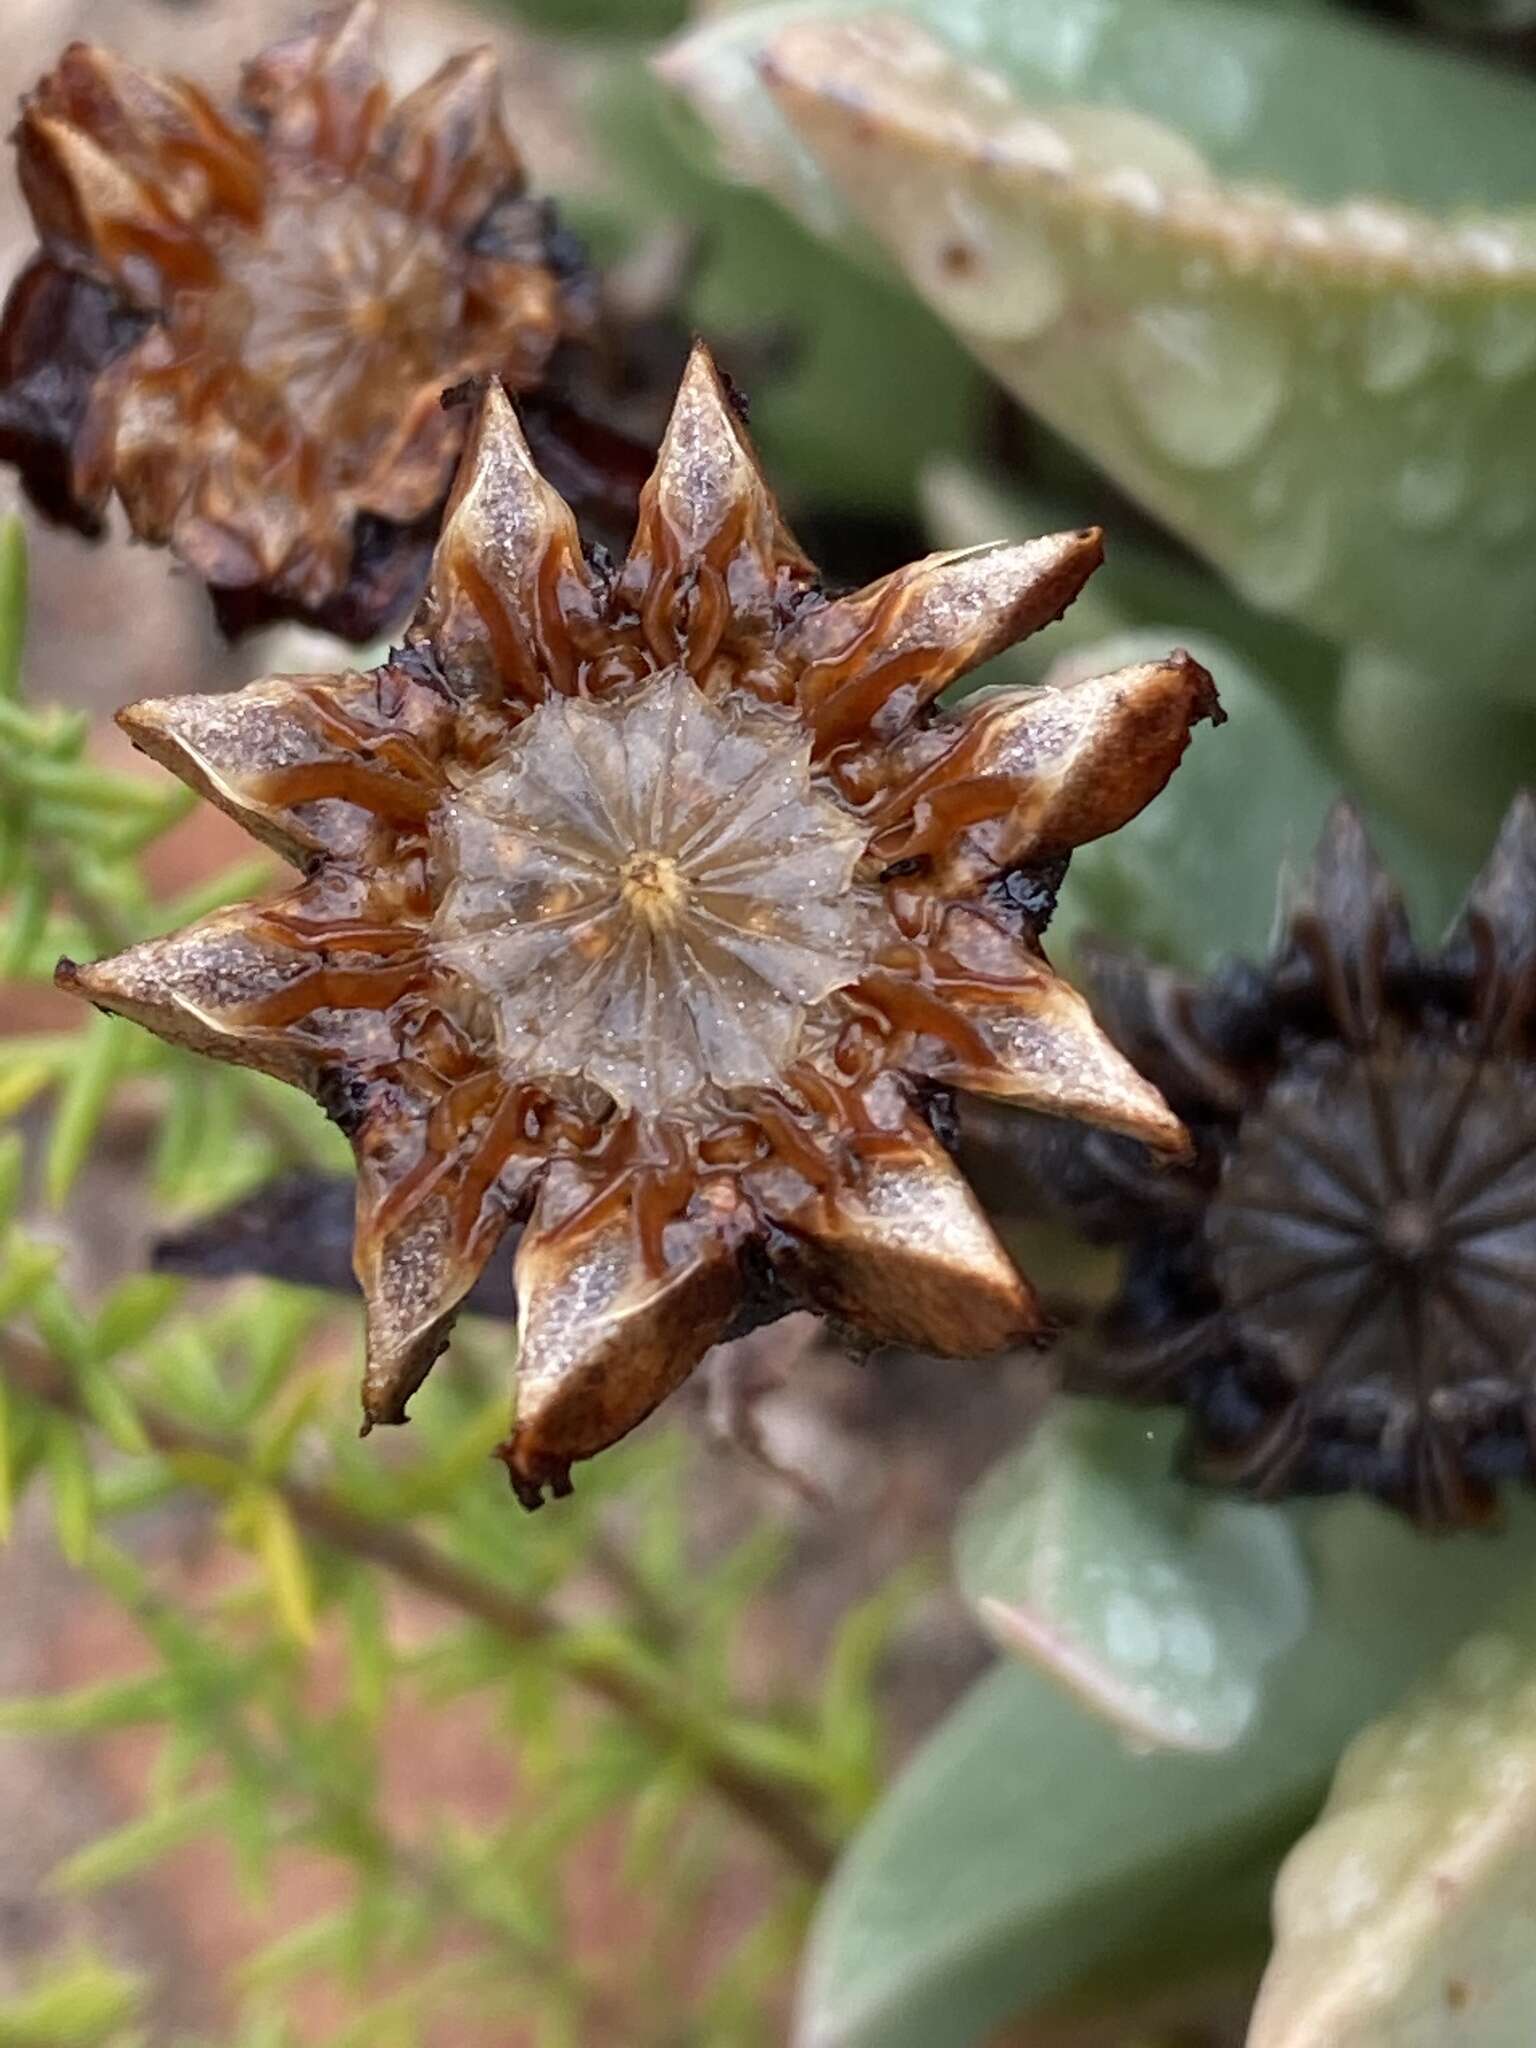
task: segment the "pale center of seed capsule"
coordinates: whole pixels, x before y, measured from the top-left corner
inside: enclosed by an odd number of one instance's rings
[[[684,911],[688,897],[688,882],[677,862],[667,854],[638,850],[625,861],[621,870],[621,892],[630,910],[653,926],[671,923]]]
[[[435,831],[442,895],[432,932],[438,964],[476,992],[508,1078],[579,1077],[603,1087],[623,1109],[686,1116],[707,1090],[769,1086],[817,1035],[807,1020],[830,995],[857,980],[871,951],[882,898],[855,880],[865,830],[813,776],[808,737],[796,724],[749,704],[710,700],[680,668],[663,671],[642,688],[608,699],[549,698],[518,729],[504,753],[445,806]]]
[[[301,187],[270,207],[258,231],[230,233],[221,251],[223,279],[208,314],[251,377],[272,387],[306,430],[336,442],[385,440],[399,427],[399,395],[452,360],[454,328],[462,312],[462,282],[447,245],[436,229],[384,206],[360,188]]]

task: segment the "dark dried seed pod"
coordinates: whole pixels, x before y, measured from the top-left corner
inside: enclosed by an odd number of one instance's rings
[[[20,179],[43,245],[13,288],[0,327],[0,447],[45,515],[95,534],[115,494],[139,539],[170,546],[208,586],[227,631],[290,615],[363,639],[406,616],[421,590],[443,504],[474,408],[441,404],[445,389],[493,373],[517,391],[535,387],[560,339],[583,326],[591,309],[548,208],[526,195],[523,165],[501,122],[498,65],[484,47],[457,57],[395,105],[374,60],[375,0],[357,0],[248,64],[232,106],[218,107],[194,84],[141,72],[104,48],[75,43],[26,100],[17,134]]]
[[[1067,1211],[1091,1236],[1128,1247],[1124,1289],[1082,1350],[1078,1377],[1092,1389],[1187,1406],[1189,1467],[1197,1476],[1264,1496],[1358,1490],[1379,1496],[1431,1529],[1483,1522],[1494,1509],[1498,1481],[1536,1476],[1536,802],[1522,794],[1511,807],[1491,857],[1446,941],[1434,951],[1416,945],[1400,897],[1348,805],[1334,812],[1307,880],[1287,909],[1268,965],[1233,967],[1202,986],[1128,958],[1098,954],[1091,980],[1098,1013],[1111,1035],[1187,1120],[1197,1143],[1192,1162],[1169,1170],[1133,1144],[1097,1135],[1016,1133],[1008,1150],[1022,1187]]]
[[[527,1503],[638,1422],[746,1312],[806,1304],[879,1340],[961,1356],[1014,1344],[1038,1328],[1038,1310],[936,1132],[959,1088],[1097,1122],[1178,1154],[1183,1127],[1045,962],[1032,892],[1022,910],[995,882],[1029,869],[1044,891],[1072,846],[1116,828],[1156,795],[1215,701],[1208,676],[1185,655],[1063,688],[993,692],[952,713],[932,710],[948,683],[1063,611],[1101,558],[1097,531],[934,555],[855,593],[829,599],[785,526],[706,350],[690,360],[623,565],[584,555],[570,510],[540,474],[502,387],[487,387],[408,646],[371,674],[275,678],[230,695],[150,701],[121,714],[134,741],[299,865],[306,879],[281,901],[235,909],[91,967],[61,966],[62,984],[177,1041],[308,1088],[344,1123],[359,1158],[355,1259],[368,1311],[367,1421],[398,1422],[507,1227],[524,1221],[514,1261],[521,1345],[516,1426],[503,1455]]]

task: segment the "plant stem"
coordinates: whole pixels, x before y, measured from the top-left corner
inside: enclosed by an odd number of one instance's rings
[[[675,1648],[684,1632],[681,1619],[634,1566],[613,1538],[604,1529],[596,1528],[587,1539],[588,1560],[596,1577],[604,1582],[612,1594],[622,1601],[652,1647],[663,1652]]]
[[[778,1781],[729,1755],[688,1707],[645,1676],[615,1664],[600,1648],[568,1634],[556,1614],[454,1559],[407,1526],[376,1521],[320,1486],[279,1476],[262,1482],[280,1494],[301,1529],[331,1548],[371,1562],[520,1647],[542,1642],[558,1648],[560,1665],[576,1684],[620,1713],[662,1745],[689,1753],[710,1790],[812,1882],[821,1882],[830,1870],[834,1852],[818,1827]],[[20,1391],[82,1421],[90,1420],[67,1371],[42,1351],[10,1342],[5,1357],[5,1372]],[[192,1428],[154,1411],[141,1411],[140,1420],[153,1447],[169,1455],[196,1453],[236,1465],[245,1463],[239,1444]]]

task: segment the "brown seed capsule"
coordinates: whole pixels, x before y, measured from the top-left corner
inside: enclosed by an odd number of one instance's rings
[[[441,403],[445,389],[490,372],[521,390],[538,381],[575,303],[555,268],[548,211],[526,196],[523,166],[501,123],[498,65],[485,47],[458,57],[394,106],[373,58],[376,0],[356,1],[249,63],[233,106],[218,108],[192,83],[145,74],[102,48],[75,43],[26,100],[17,137],[21,182],[43,246],[13,288],[0,327],[0,457],[15,463],[40,510],[93,534],[116,493],[139,539],[169,545],[209,586],[230,629],[289,614],[365,639],[404,615],[420,591],[441,507],[473,414]]]
[[[231,695],[146,702],[121,714],[137,743],[305,869],[305,881],[281,901],[228,911],[92,967],[62,966],[62,983],[176,1041],[310,1088],[354,1138],[359,1162],[356,1261],[368,1306],[367,1420],[398,1422],[507,1224],[526,1215],[515,1263],[521,1341],[517,1425],[503,1455],[527,1503],[641,1420],[754,1299],[815,1307],[882,1340],[955,1355],[997,1349],[1034,1331],[1038,1310],[934,1131],[935,1113],[955,1086],[1098,1122],[1178,1154],[1183,1128],[1051,971],[1007,878],[1050,876],[1073,845],[1116,828],[1158,792],[1215,699],[1205,671],[1183,654],[1061,690],[1003,690],[951,713],[932,709],[948,682],[1062,611],[1100,560],[1097,531],[935,555],[854,594],[828,599],[784,524],[705,349],[686,370],[626,562],[615,572],[584,556],[570,511],[537,472],[507,396],[491,384],[448,511],[428,594],[402,652],[374,673],[273,679]]]
[[[1518,798],[1447,942],[1434,952],[1415,946],[1400,899],[1348,805],[1336,810],[1266,968],[1233,967],[1202,986],[1132,960],[1100,954],[1093,978],[1096,1006],[1113,1038],[1186,1117],[1198,1141],[1194,1162],[1169,1172],[1135,1146],[1097,1136],[1061,1144],[1036,1127],[1013,1151],[1027,1184],[1053,1194],[1092,1236],[1129,1245],[1125,1287],[1083,1356],[1085,1385],[1189,1407],[1192,1470],[1262,1496],[1360,1489],[1393,1503],[1428,1528],[1485,1520],[1499,1479],[1536,1476],[1536,802]]]

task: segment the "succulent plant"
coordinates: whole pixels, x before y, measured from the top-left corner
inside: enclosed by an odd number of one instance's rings
[[[429,592],[401,650],[371,674],[275,678],[231,695],[142,702],[120,715],[132,739],[307,871],[286,898],[230,911],[91,967],[60,966],[62,984],[173,1039],[309,1087],[354,1139],[360,1169],[356,1261],[368,1306],[367,1421],[399,1421],[508,1222],[528,1215],[516,1256],[521,1352],[517,1423],[503,1456],[528,1503],[639,1421],[735,1322],[809,1304],[880,1339],[955,1355],[991,1351],[1038,1330],[1038,1308],[945,1150],[949,1090],[971,1089],[1106,1125],[1178,1154],[1183,1128],[1047,965],[1037,935],[1070,848],[1125,821],[1162,786],[1215,698],[1206,671],[1182,654],[1060,690],[991,692],[950,714],[933,708],[947,683],[1063,610],[1100,559],[1096,530],[936,555],[850,594],[830,598],[782,522],[729,396],[702,346],[690,360],[624,564],[584,554],[573,515],[537,471],[505,391],[489,383],[438,545]]]
[[[1264,968],[1238,963],[1203,985],[1128,957],[1098,953],[1090,983],[1107,1030],[1190,1122],[1196,1155],[1171,1173],[1136,1146],[1096,1135],[1065,1144],[1037,1127],[1013,1150],[1031,1188],[1066,1207],[1091,1235],[1129,1246],[1124,1285],[1085,1349],[1084,1377],[1097,1387],[1189,1408],[1192,1468],[1202,1477],[1264,1495],[1358,1489],[1381,1497],[1431,1528],[1486,1520],[1500,1480],[1536,1474],[1536,805],[1528,794],[1513,803],[1489,861],[1442,947],[1416,946],[1399,896],[1350,805],[1335,809],[1307,880],[1284,911],[1275,950]]]
[[[0,446],[45,514],[94,535],[115,494],[139,539],[170,546],[210,587],[227,628],[293,614],[355,638],[370,638],[411,609],[472,413],[442,396],[468,378],[492,372],[518,390],[536,383],[562,334],[586,316],[548,209],[527,195],[522,163],[501,122],[498,63],[487,47],[463,53],[393,107],[374,58],[376,0],[357,0],[247,64],[233,106],[217,107],[197,85],[144,72],[103,48],[74,43],[26,100],[17,137],[21,183],[43,245],[13,286],[0,327]]]

